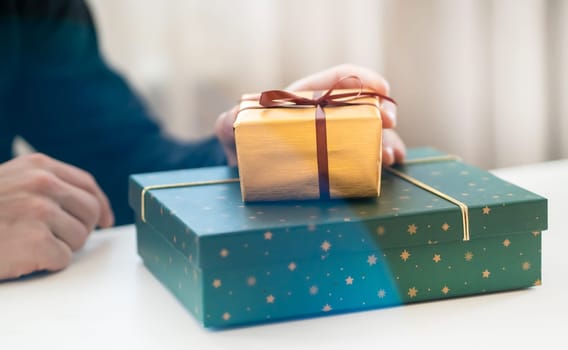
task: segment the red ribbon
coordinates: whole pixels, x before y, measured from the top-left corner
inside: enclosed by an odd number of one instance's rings
[[[366,105],[377,107],[377,105],[372,103],[352,102],[354,100],[366,97],[372,97],[384,99],[392,103],[396,104],[395,100],[389,97],[379,93],[367,91],[363,91],[363,84],[359,77],[355,76],[347,76],[340,79],[336,82],[324,93],[317,91],[314,92],[313,98],[308,98],[283,90],[270,90],[262,92],[258,101],[262,107],[246,107],[240,110],[239,113],[244,110],[251,109],[274,108],[306,108],[315,107],[315,122],[319,187],[320,199],[330,199],[329,171],[328,164],[326,123],[326,118],[324,107],[336,107],[347,106]],[[348,79],[356,79],[359,83],[360,87],[358,92],[332,93],[337,89],[341,82]]]
[[[396,105],[396,101],[388,96],[379,93],[367,91],[363,91],[363,85],[359,77],[355,76],[347,76],[340,79],[329,89],[322,95],[318,97],[308,98],[300,96],[288,91],[282,90],[270,90],[262,92],[260,96],[259,103],[262,107],[271,108],[294,107],[313,107],[317,106],[326,107],[332,107],[354,105],[370,105],[375,106],[374,104],[364,103],[355,103],[350,101],[360,98],[369,97],[378,97],[386,100]],[[333,93],[343,81],[348,79],[354,79],[359,83],[360,87],[358,92],[337,93]]]

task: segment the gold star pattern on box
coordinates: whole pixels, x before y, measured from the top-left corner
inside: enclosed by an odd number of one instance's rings
[[[416,234],[418,229],[418,227],[414,224],[410,224],[412,225],[408,225],[408,227],[407,232],[411,235]]]
[[[247,279],[247,285],[250,286],[254,286],[256,283],[256,278],[253,276],[249,276]]]
[[[414,287],[412,287],[408,289],[408,293],[407,293],[410,298],[413,298],[417,296],[418,292],[418,290]]]
[[[367,256],[367,262],[369,265],[370,266],[375,265],[377,262],[377,258],[374,254]]]
[[[449,194],[461,200],[476,202],[469,207],[471,241],[462,242],[463,228],[459,211],[453,204],[392,176],[385,176],[378,209],[368,205],[369,201],[354,202],[344,206],[340,201],[318,206],[308,201],[296,207],[285,204],[244,204],[230,192],[238,193],[238,184],[174,190],[184,206],[164,209],[164,220],[183,214],[193,201],[203,203],[178,221],[192,228],[169,229],[164,243],[142,237],[140,253],[146,263],[157,276],[171,276],[171,282],[164,277],[165,284],[177,293],[184,293],[182,301],[188,309],[209,324],[236,324],[245,322],[364,308],[481,293],[541,284],[540,267],[540,236],[547,213],[532,209],[525,210],[531,214],[515,216],[507,200],[521,201],[525,197],[512,188],[496,191],[493,176],[482,176],[468,168],[463,174],[459,168],[443,163],[419,165],[410,169],[431,169],[439,180],[435,183],[425,178],[418,179],[444,191],[446,177],[450,176],[457,190]],[[518,224],[527,231],[501,229],[504,214],[513,216],[513,223],[532,220],[540,225]],[[148,196],[148,202],[158,209],[156,196],[166,192],[157,191]],[[208,301],[207,306],[198,303],[201,296]],[[215,233],[223,231],[237,233],[224,236]],[[182,252],[179,256],[171,247]],[[451,177],[458,172],[462,177]]]
[[[296,263],[295,262],[291,262],[288,264],[288,268],[290,271],[294,271],[297,267]]]

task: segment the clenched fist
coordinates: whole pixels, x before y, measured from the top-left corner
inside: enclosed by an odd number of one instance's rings
[[[0,165],[0,279],[16,278],[40,270],[56,271],[62,269],[70,263],[72,253],[83,246],[90,232],[96,227],[111,227],[114,220],[112,211],[108,200],[91,175],[80,169],[38,153],[19,157]]]

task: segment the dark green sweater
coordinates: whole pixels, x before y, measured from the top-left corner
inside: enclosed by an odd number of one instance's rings
[[[123,78],[107,66],[99,51],[93,20],[85,2],[81,0],[0,0],[0,163],[12,158],[11,146],[15,136],[21,136],[37,150],[65,162],[73,164],[93,174],[112,202],[117,224],[132,223],[133,215],[127,204],[127,179],[129,174],[183,168],[217,165],[225,163],[223,151],[216,139],[211,138],[191,143],[181,143],[165,136]]]

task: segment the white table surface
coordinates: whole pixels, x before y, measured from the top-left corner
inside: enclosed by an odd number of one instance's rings
[[[217,331],[203,329],[166,289],[148,272],[135,252],[135,231],[132,225],[94,232],[82,251],[76,254],[73,264],[62,272],[15,281],[0,283],[0,349],[264,349],[343,349],[349,347],[356,349],[536,349],[543,348],[568,349],[568,235],[564,224],[568,213],[568,160],[493,171],[499,176],[549,198],[549,230],[543,233],[543,286],[523,290],[409,305],[390,308]]]

